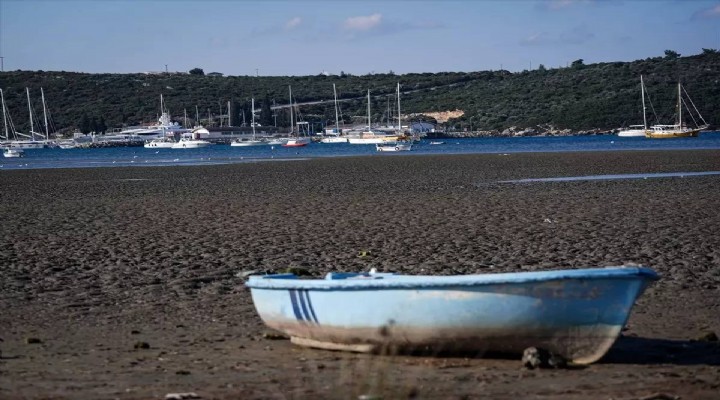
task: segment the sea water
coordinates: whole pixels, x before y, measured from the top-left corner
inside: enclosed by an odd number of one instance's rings
[[[154,149],[139,147],[96,148],[88,149],[34,149],[25,151],[25,158],[0,158],[0,170],[25,169],[151,166],[206,165],[275,161],[287,161],[326,157],[366,156],[371,157],[393,157],[423,154],[505,154],[525,152],[558,152],[650,150],[720,149],[720,132],[704,132],[695,138],[647,139],[642,137],[626,138],[608,135],[588,136],[535,137],[449,138],[431,140],[444,142],[440,145],[430,144],[431,139],[424,139],[413,145],[412,151],[387,153],[377,152],[374,145],[356,145],[344,143],[334,144],[312,143],[304,147],[287,148],[278,145],[270,146],[235,147],[227,145],[216,145],[195,149]]]

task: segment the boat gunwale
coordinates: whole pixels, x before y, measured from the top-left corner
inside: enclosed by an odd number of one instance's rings
[[[444,276],[418,275],[372,274],[358,274],[356,278],[344,279],[299,279],[295,274],[278,274],[258,276],[250,276],[245,285],[252,289],[286,290],[291,289],[309,289],[326,291],[339,290],[349,290],[404,289],[462,287],[472,287],[509,284],[523,284],[564,280],[601,279],[633,279],[640,278],[650,281],[659,280],[659,275],[651,269],[646,267],[638,267],[618,266],[614,267],[524,272],[497,273]]]

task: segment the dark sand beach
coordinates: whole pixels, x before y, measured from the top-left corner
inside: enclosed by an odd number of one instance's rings
[[[720,346],[711,333],[720,334],[720,176],[508,184],[500,180],[602,174],[720,171],[720,150],[420,156],[387,156],[186,167],[0,171],[0,399],[163,399],[167,393],[193,392],[205,399],[356,399],[361,395],[381,395],[373,398],[472,399],[649,399],[654,398],[717,399],[720,393]],[[620,339],[603,360],[586,368],[526,370],[518,358],[498,359],[472,354],[448,357],[363,355],[301,348],[267,334],[238,273],[244,270],[280,271],[300,266],[319,276],[330,271],[365,271],[371,268],[413,274],[462,274],[610,266],[629,263],[642,264],[655,269],[662,277],[640,298]]]

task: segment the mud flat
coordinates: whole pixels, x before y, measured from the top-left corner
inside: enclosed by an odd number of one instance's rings
[[[124,168],[0,171],[0,399],[164,398],[167,393],[193,392],[203,398],[284,399],[326,398],[351,399],[363,394],[380,394],[385,398],[488,398],[637,399],[660,395],[690,399],[716,399],[720,389],[720,348],[712,333],[720,333],[720,181],[717,175],[552,182],[500,183],[509,180],[571,176],[720,171],[720,150],[664,151],[362,157],[197,167]],[[413,274],[466,274],[621,265],[627,263],[643,264],[655,269],[663,277],[638,301],[624,334],[604,359],[588,368],[567,370],[524,370],[517,359],[490,359],[479,354],[449,357],[360,355],[299,348],[270,334],[258,317],[238,272],[246,270],[279,271],[298,266],[318,276],[330,271],[384,270]]]

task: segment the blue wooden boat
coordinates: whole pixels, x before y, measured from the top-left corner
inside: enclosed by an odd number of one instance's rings
[[[577,364],[587,364],[597,361],[608,351],[620,333],[628,318],[633,304],[647,286],[659,277],[652,269],[622,266],[605,268],[452,276],[415,276],[386,273],[330,273],[323,279],[301,279],[293,274],[251,276],[246,284],[250,288],[255,307],[266,325],[289,335],[293,343],[311,347],[362,352],[379,352],[389,348],[401,350],[521,353],[528,347],[542,348]]]

